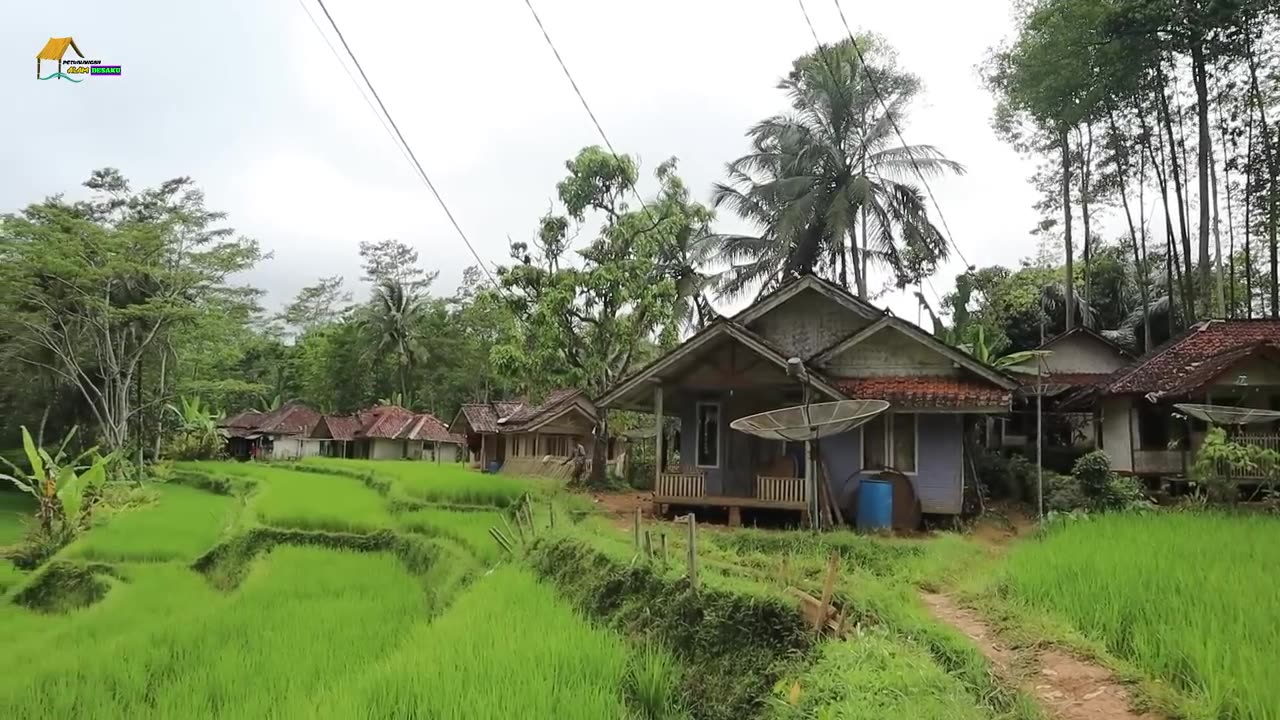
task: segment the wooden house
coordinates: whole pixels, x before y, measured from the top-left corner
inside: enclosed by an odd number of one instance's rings
[[[1206,431],[1206,424],[1177,412],[1173,406],[1179,402],[1280,410],[1280,320],[1253,320],[1209,320],[1197,324],[1146,355],[1129,363],[1093,386],[1077,393],[1063,403],[1070,409],[1094,413],[1101,430],[1096,446],[1107,454],[1114,470],[1147,478],[1185,478]],[[1251,425],[1233,431],[1236,440],[1280,450],[1280,436],[1271,424]]]
[[[523,466],[547,457],[567,459],[580,451],[590,459],[594,445],[594,431],[597,421],[596,407],[582,391],[571,389],[559,389],[550,393],[539,403],[522,399],[463,405],[448,428],[450,432],[465,436],[470,459],[481,468],[507,465],[514,460]]]
[[[731,523],[743,508],[804,508],[808,498],[802,476],[804,444],[765,440],[729,429],[731,420],[802,402],[802,388],[786,371],[789,359],[798,359],[805,367],[813,402],[847,399],[881,399],[889,402],[890,410],[862,427],[816,442],[821,472],[841,508],[850,507],[859,481],[867,473],[892,467],[908,477],[923,513],[957,514],[961,511],[965,482],[966,432],[979,417],[1007,413],[1018,382],[885,310],[852,296],[844,289],[813,276],[803,276],[765,296],[732,318],[719,318],[669,352],[616,385],[596,403],[603,409],[620,409],[653,414],[661,459],[664,417],[679,417],[678,466],[655,467],[655,502],[665,505],[729,507]]]

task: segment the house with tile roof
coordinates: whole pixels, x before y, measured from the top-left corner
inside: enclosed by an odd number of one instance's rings
[[[1053,451],[1068,450],[1068,461],[1095,446],[1099,428],[1096,419],[1088,409],[1069,411],[1061,407],[1062,402],[1084,389],[1093,387],[1133,361],[1136,357],[1129,350],[1090,328],[1079,326],[1045,340],[1037,349],[1046,353],[1036,361],[1006,369],[1020,384],[1020,392],[1015,395],[1011,411],[1007,417],[991,419],[987,435],[988,447],[1027,448],[1034,445],[1037,434],[1036,398],[1040,393],[1043,412],[1039,420],[1041,431],[1045,436],[1044,445]]]
[[[301,402],[290,401],[273,410],[266,412],[247,410],[223,420],[219,425],[220,431],[227,440],[227,452],[232,457],[245,460],[255,457],[278,459],[295,459],[319,454],[319,442],[308,437],[320,416],[318,412]]]
[[[597,415],[596,407],[582,391],[573,389],[556,389],[537,402],[525,399],[463,404],[449,427],[449,431],[465,437],[471,460],[481,468],[519,466],[520,471],[538,473],[547,458],[564,460],[574,456],[580,448],[587,458],[592,456]],[[563,465],[567,463],[551,461],[552,465]]]
[[[840,287],[809,274],[785,284],[731,318],[722,316],[666,354],[621,381],[596,402],[600,408],[634,411],[654,415],[658,463],[655,469],[655,502],[661,505],[728,507],[731,524],[746,509],[805,509],[807,493],[802,478],[804,444],[765,440],[730,429],[730,422],[752,414],[800,404],[805,382],[814,403],[847,399],[882,399],[890,409],[862,427],[814,442],[819,468],[840,508],[847,513],[862,477],[891,468],[906,476],[923,513],[956,514],[961,511],[965,486],[966,432],[982,417],[1007,413],[1018,384],[1013,378],[942,342],[916,325],[855,297]],[[800,382],[787,374],[788,362],[802,362],[808,376]],[[678,435],[665,438],[666,418],[679,418]]]
[[[442,421],[428,413],[417,413],[396,405],[380,405],[363,410],[350,416],[321,416],[312,429],[309,437],[319,443],[318,454],[330,457],[427,460],[437,462],[457,462],[465,439],[450,433]]]
[[[1280,320],[1261,319],[1255,320],[1211,320],[1200,322],[1144,356],[1130,362],[1088,388],[1083,389],[1064,401],[1066,408],[1093,412],[1101,428],[1097,446],[1109,456],[1114,470],[1149,478],[1185,478],[1206,430],[1205,424],[1176,411],[1175,404],[1188,403],[1280,410]],[[1254,442],[1276,449],[1280,440],[1276,428],[1266,425],[1250,425],[1232,431],[1237,441]]]

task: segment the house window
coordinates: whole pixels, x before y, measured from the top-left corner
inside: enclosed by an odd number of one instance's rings
[[[896,413],[888,416],[881,415],[864,425],[862,435],[863,467],[867,469],[891,468],[903,473],[911,474],[916,472],[918,443],[917,414]]]
[[[698,403],[696,407],[696,464],[701,467],[719,467],[720,461],[720,445],[719,440],[720,418],[720,405],[716,403]]]
[[[544,436],[545,442],[545,454],[555,456],[565,457],[570,456],[571,437],[563,435],[550,435]]]
[[[1171,440],[1170,419],[1167,415],[1167,410],[1149,405],[1140,405],[1138,411],[1138,421],[1139,449],[1148,450],[1161,450],[1168,449]]]

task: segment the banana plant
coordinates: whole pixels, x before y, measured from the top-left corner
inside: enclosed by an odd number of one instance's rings
[[[34,442],[27,428],[22,426],[23,449],[31,471],[25,471],[4,458],[0,458],[9,467],[13,474],[0,473],[0,479],[8,480],[20,490],[33,496],[38,505],[37,514],[41,529],[47,533],[59,530],[72,537],[85,524],[91,509],[85,502],[87,493],[105,483],[108,465],[114,458],[114,453],[106,456],[98,456],[96,446],[68,461],[66,449],[75,434],[75,427],[65,437],[53,455]],[[87,467],[81,467],[80,462],[91,455],[93,459]]]

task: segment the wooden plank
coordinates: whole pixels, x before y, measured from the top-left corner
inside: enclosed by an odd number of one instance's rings
[[[820,616],[822,620],[826,620],[830,607],[839,561],[839,556],[837,552],[832,552],[829,557],[827,565],[827,570],[822,592],[820,608]],[[815,633],[821,629],[821,621],[814,624]]]
[[[660,505],[667,505],[689,507],[753,508],[787,510],[792,511],[804,511],[807,505],[803,502],[768,501],[749,497],[717,496],[708,496],[690,497],[658,494],[653,497],[653,503]]]

